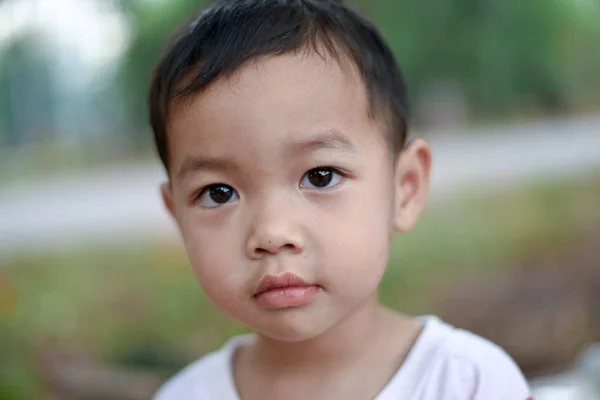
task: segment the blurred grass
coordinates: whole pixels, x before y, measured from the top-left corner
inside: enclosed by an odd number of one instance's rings
[[[390,265],[381,287],[382,301],[410,313],[417,314],[430,311],[428,291],[435,289],[439,281],[451,286],[452,279],[459,279],[466,273],[480,273],[493,269],[513,266],[529,255],[542,253],[571,245],[588,228],[600,224],[598,209],[600,202],[600,176],[592,179],[563,183],[549,182],[533,183],[526,189],[492,193],[479,193],[475,191],[464,194],[463,198],[430,207],[425,213],[416,229],[408,235],[396,238],[391,256]]]
[[[197,285],[182,247],[173,244],[155,243],[132,245],[125,244],[111,247],[59,249],[43,256],[22,254],[3,261],[0,273],[0,399],[39,398],[43,386],[40,380],[39,361],[44,349],[74,349],[93,358],[162,372],[166,375],[174,372],[187,362],[221,345],[229,336],[246,330],[224,317],[211,306]],[[411,234],[396,238],[387,273],[381,287],[381,296],[384,303],[403,311],[416,314],[432,312],[428,294],[441,282],[448,283],[467,272],[479,272],[514,265],[528,254],[568,245],[589,226],[600,223],[597,207],[600,202],[600,177],[571,183],[537,183],[524,190],[481,194],[476,191],[464,194],[464,198],[429,207],[416,229]]]

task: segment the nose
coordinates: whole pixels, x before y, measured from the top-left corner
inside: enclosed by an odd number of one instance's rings
[[[252,259],[260,259],[270,255],[276,255],[283,253],[300,254],[304,249],[304,241],[303,234],[293,210],[288,207],[282,207],[281,204],[277,205],[271,203],[262,207],[254,216],[252,220],[247,240],[246,249],[248,257]]]

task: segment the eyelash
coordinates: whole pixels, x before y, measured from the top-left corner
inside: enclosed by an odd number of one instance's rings
[[[222,183],[216,183],[214,184],[210,184],[205,186],[194,192],[192,196],[192,200],[194,204],[198,203],[202,197],[203,196],[210,190],[219,187],[226,187],[231,188],[234,192],[237,197],[237,192],[232,186]],[[206,207],[209,208],[215,208],[213,207]]]
[[[308,190],[318,190],[323,191],[331,189],[338,186],[342,180],[348,177],[348,174],[334,167],[328,166],[321,166],[310,169],[302,175],[300,183],[302,183],[309,173],[316,171],[323,170],[327,170],[339,176],[339,182],[330,187],[318,188],[310,189],[312,188],[305,188]]]
[[[331,187],[318,188],[306,188],[306,190],[318,190],[324,191],[335,187],[339,185],[343,179],[347,178],[349,174],[337,168],[325,165],[312,168],[303,174],[300,181],[300,186],[309,173],[321,170],[328,170],[335,174],[339,176],[340,181]],[[197,204],[204,195],[211,189],[218,187],[229,187],[234,191],[235,195],[239,197],[236,190],[232,186],[222,183],[216,183],[207,185],[194,192],[192,196],[192,203]],[[206,208],[216,208],[219,206],[213,207],[206,206]]]
[[[345,177],[349,175],[349,174],[343,171],[338,168],[328,165],[323,165],[312,168],[305,172],[303,176],[312,171],[317,170],[321,170],[325,169],[330,170],[338,174],[343,177]]]

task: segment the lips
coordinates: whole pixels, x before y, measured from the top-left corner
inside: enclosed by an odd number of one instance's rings
[[[267,275],[261,279],[255,291],[254,298],[260,307],[267,309],[279,309],[305,306],[313,302],[320,289],[318,285],[308,283],[298,276],[291,273],[285,273],[277,276]]]

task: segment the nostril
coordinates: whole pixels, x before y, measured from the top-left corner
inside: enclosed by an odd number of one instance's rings
[[[268,245],[263,247],[257,247],[254,249],[254,253],[261,256],[269,254],[276,254],[280,252],[297,252],[298,247],[291,243],[278,246],[272,246],[272,242],[268,242]]]
[[[289,253],[298,254],[302,252],[301,247],[295,245],[291,243],[290,243],[281,247],[280,251],[288,252]]]

